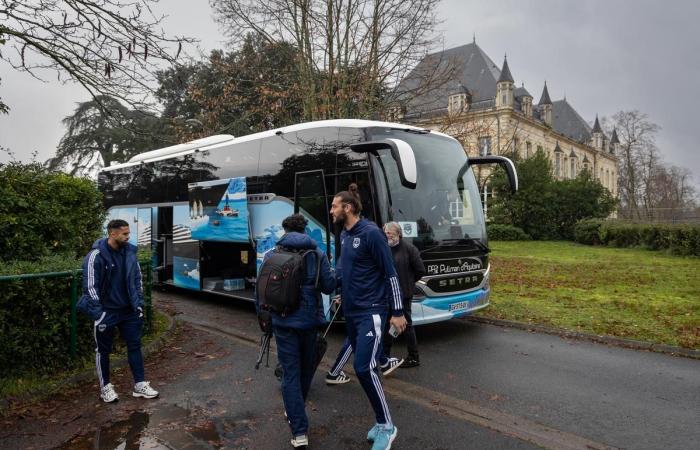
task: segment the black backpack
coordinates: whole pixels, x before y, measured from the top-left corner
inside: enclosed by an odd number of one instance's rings
[[[317,289],[320,270],[321,254],[313,250],[296,250],[283,247],[276,247],[272,254],[262,264],[256,283],[257,296],[261,309],[277,313],[283,317],[297,310],[301,304],[300,292],[305,273],[305,266],[304,257],[309,253],[316,253],[317,265],[315,285]]]

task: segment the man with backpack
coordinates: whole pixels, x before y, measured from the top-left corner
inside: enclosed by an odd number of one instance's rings
[[[277,344],[278,359],[282,366],[282,389],[285,411],[293,436],[291,443],[294,448],[305,448],[308,444],[308,418],[305,411],[305,402],[315,371],[317,329],[325,322],[319,290],[327,295],[333,292],[336,285],[335,276],[325,255],[305,232],[307,221],[301,214],[294,214],[284,219],[282,226],[285,232],[275,248],[266,253],[257,279],[256,301],[262,328],[271,325]]]
[[[374,410],[376,423],[368,432],[367,439],[373,442],[372,450],[388,450],[397,435],[397,428],[392,421],[377,369],[377,360],[381,347],[382,336],[391,302],[391,325],[400,334],[406,327],[400,288],[391,253],[384,233],[372,222],[360,218],[361,204],[356,196],[347,191],[342,191],[334,196],[330,211],[335,223],[343,225],[344,230],[341,236],[341,254],[339,262],[337,280],[342,289],[342,301],[350,347],[355,351],[354,370]]]

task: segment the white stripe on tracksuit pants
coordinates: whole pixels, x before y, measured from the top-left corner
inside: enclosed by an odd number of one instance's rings
[[[377,357],[381,347],[382,332],[386,314],[360,314],[358,315],[346,315],[346,328],[351,347],[355,350],[354,367],[355,372],[370,402],[375,413],[377,423],[392,426],[392,422],[388,406],[377,370]]]

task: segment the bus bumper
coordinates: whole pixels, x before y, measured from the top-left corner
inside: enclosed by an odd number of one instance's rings
[[[412,321],[414,325],[419,325],[443,321],[454,318],[466,316],[489,305],[490,289],[481,288],[477,290],[461,294],[438,297],[428,297],[421,301],[412,303]]]

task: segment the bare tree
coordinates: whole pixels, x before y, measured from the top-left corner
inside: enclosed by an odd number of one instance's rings
[[[339,117],[370,117],[383,111],[386,93],[403,78],[409,69],[422,59],[436,42],[436,7],[438,0],[210,0],[216,19],[227,32],[234,47],[239,44],[246,31],[256,32],[272,43],[291,42],[299,53],[296,66],[300,87],[306,94],[304,105],[304,119],[311,120]]]
[[[103,96],[124,100],[136,106],[145,101],[155,85],[153,76],[160,63],[173,63],[180,54],[183,44],[193,41],[188,37],[168,37],[160,27],[163,17],[156,17],[150,6],[157,0],[0,0],[0,43],[8,48],[0,53],[0,58],[14,69],[26,72],[41,80],[49,74],[56,74],[60,81],[73,80],[87,90],[96,101]]]
[[[648,116],[637,110],[631,111],[619,111],[613,115],[611,123],[616,129],[620,142],[618,156],[620,162],[619,171],[619,188],[621,204],[620,211],[623,217],[640,219],[643,215],[639,208],[645,199],[645,186],[653,176],[653,166],[657,160],[656,156],[655,135],[660,129],[658,125],[648,120]]]

